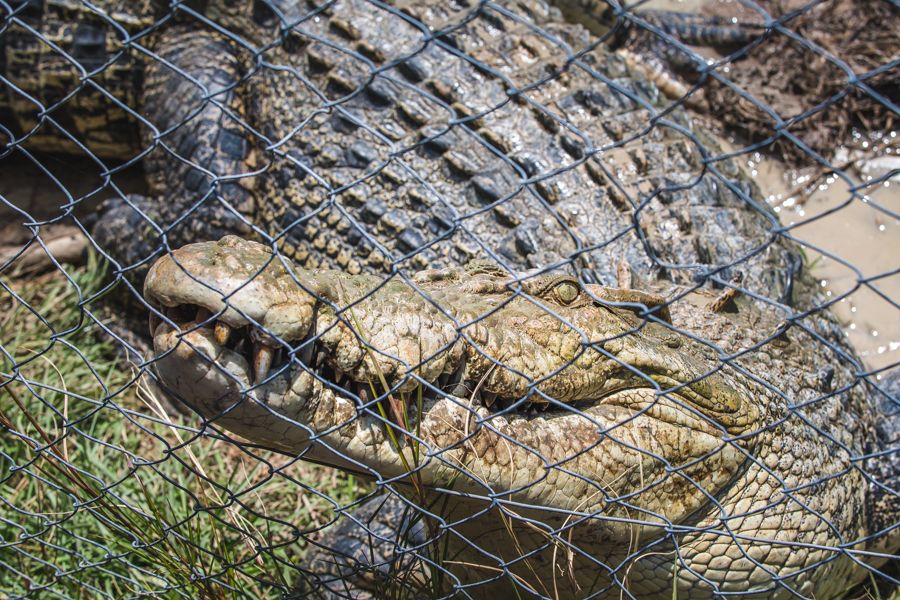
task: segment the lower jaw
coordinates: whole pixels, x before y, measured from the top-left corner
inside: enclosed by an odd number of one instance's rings
[[[158,357],[173,352],[179,353],[178,364],[170,365],[167,370],[174,374],[168,378],[171,388],[178,392],[180,387],[188,387],[179,396],[191,407],[208,419],[224,418],[244,396],[243,401],[272,407],[268,414],[271,419],[279,409],[290,409],[284,401],[279,402],[277,397],[296,387],[297,377],[314,378],[309,371],[297,365],[284,365],[271,371],[262,382],[252,386],[252,372],[246,358],[241,354],[217,344],[211,329],[190,323],[182,326],[181,332],[166,324],[158,324],[154,331],[154,344]],[[707,434],[722,435],[713,424],[683,410],[665,396],[656,396],[654,389],[621,390],[586,405],[549,408],[535,415],[528,410],[528,404],[521,404],[509,410],[484,409],[488,414],[487,418],[510,417],[554,419],[583,412],[588,416],[607,407],[614,406],[637,413],[643,412],[672,426],[688,427]],[[345,380],[342,386],[328,381],[328,387],[347,401],[359,405],[361,398],[372,398],[368,384]],[[444,401],[471,407],[484,408],[483,404],[477,400],[452,396],[437,397],[430,394],[425,399],[423,409]],[[192,371],[204,379],[216,378],[204,389],[194,381],[185,386],[185,377],[177,374],[177,370]],[[641,402],[620,401],[624,392],[644,391],[654,397],[644,397]],[[201,398],[215,399],[213,404],[216,411],[210,411],[208,407],[193,407]],[[405,403],[415,410],[417,405],[414,401]],[[672,395],[679,402],[687,404],[685,399]],[[319,379],[320,386],[325,387],[325,379]],[[295,402],[303,402],[305,398],[294,398]],[[205,358],[198,358],[198,349]],[[380,408],[371,403],[372,410]]]

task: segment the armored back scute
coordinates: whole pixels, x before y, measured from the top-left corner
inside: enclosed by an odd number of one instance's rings
[[[0,40],[0,72],[9,81],[0,95],[0,120],[28,150],[127,160],[140,152],[141,144],[137,119],[145,56],[140,49],[152,34],[155,14],[153,0],[104,0],[93,2],[91,7],[74,0],[30,0],[12,3],[13,14]]]

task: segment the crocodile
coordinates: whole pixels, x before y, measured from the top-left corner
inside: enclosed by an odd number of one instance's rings
[[[763,261],[776,254],[791,254],[782,244],[734,244],[730,229],[751,227],[762,213],[732,159],[715,156],[716,142],[678,110],[662,112],[659,90],[625,59],[602,45],[581,26],[562,22],[557,10],[535,1],[481,7],[408,2],[385,7],[358,2],[318,5],[293,1],[184,3],[162,10],[159,2],[126,3],[116,0],[91,3],[89,20],[82,2],[15,2],[3,35],[6,89],[18,126],[3,129],[18,140],[11,150],[50,147],[54,129],[70,130],[69,144],[58,147],[144,164],[148,196],[116,195],[97,219],[93,240],[125,274],[143,273],[154,257],[180,244],[232,234],[276,240],[283,253],[310,266],[335,266],[351,272],[394,269],[398,260],[416,268],[457,265],[476,258],[494,258],[517,270],[573,259],[586,277],[609,286],[620,280],[622,262],[632,271],[687,282],[714,273],[725,283],[735,275],[732,266],[751,254]],[[778,297],[790,296],[791,274],[774,259],[765,279],[745,284]]]
[[[16,0],[2,6],[5,12],[0,30],[0,74],[4,79],[5,93],[0,94],[0,115],[7,130],[3,134],[34,151],[56,154],[87,155],[102,159],[126,160],[139,155],[146,147],[141,135],[144,81],[149,52],[169,34],[163,27],[178,12],[160,0],[99,0],[88,3],[77,0]],[[554,0],[568,19],[581,23],[599,35],[609,36],[613,47],[637,47],[645,66],[663,70],[662,62],[682,64],[683,60],[656,39],[641,35],[643,30],[601,0]],[[722,48],[746,43],[762,33],[762,28],[713,16],[657,10],[639,10],[624,12],[682,42]],[[232,14],[229,23],[242,16],[260,22],[268,10],[265,2],[254,2],[251,9]],[[275,10],[299,3],[279,1],[269,3]]]
[[[443,591],[483,598],[498,594],[543,597],[707,598],[727,593],[759,598],[837,598],[896,553],[900,540],[896,465],[878,466],[884,448],[864,384],[835,351],[848,352],[841,331],[827,312],[810,315],[801,327],[787,327],[770,304],[741,300],[729,312],[713,307],[717,296],[687,287],[667,299],[651,291],[631,291],[586,284],[572,274],[541,270],[515,275],[487,262],[392,277],[299,267],[264,245],[230,236],[219,241],[190,244],[157,261],[146,278],[144,296],[156,310],[151,320],[159,379],[212,425],[267,448],[359,472],[400,489],[409,510],[417,506],[435,521],[405,528],[413,541],[389,529],[403,523],[401,499],[344,526],[329,542],[346,551],[348,540],[364,539],[381,549],[359,548],[340,559],[319,552],[308,559],[322,589],[339,595],[357,569],[377,570],[372,554],[391,564],[413,552],[420,577],[442,573]]]
[[[674,460],[699,478],[694,487],[659,466],[672,449],[623,423],[622,431],[646,442],[648,454],[623,446],[618,453],[660,484],[604,496],[611,518],[597,518],[596,478],[565,466],[597,456],[597,449],[561,457],[542,485],[517,488],[491,481],[474,493],[471,480],[446,482],[458,469],[421,470],[427,498],[452,498],[462,515],[444,521],[451,553],[466,556],[465,538],[488,547],[493,571],[468,578],[459,565],[434,566],[434,554],[423,552],[431,576],[448,571],[466,594],[490,593],[481,580],[532,591],[557,580],[563,597],[628,582],[641,596],[672,594],[672,582],[701,596],[736,585],[786,595],[791,584],[827,596],[864,573],[860,563],[893,551],[893,538],[877,534],[896,525],[891,486],[874,484],[862,458],[876,452],[874,428],[861,403],[861,367],[808,283],[800,251],[730,158],[718,154],[716,141],[678,108],[664,107],[658,88],[627,60],[538,0],[486,3],[400,2],[390,5],[349,0],[318,5],[284,0],[240,3],[211,0],[198,7],[183,2],[150,23],[139,19],[131,30],[103,17],[107,60],[134,56],[141,69],[140,98],[124,118],[135,120],[141,141],[118,159],[143,161],[150,193],[111,199],[93,234],[121,274],[143,272],[154,259],[185,243],[234,233],[264,241],[305,270],[337,268],[349,287],[369,285],[374,271],[398,281],[424,269],[459,269],[462,264],[491,264],[508,274],[532,270],[573,276],[565,285],[619,304],[648,306],[648,339],[628,345],[654,360],[634,359],[633,368],[657,375],[664,357],[699,379],[669,394],[678,403],[716,399],[760,412],[742,435],[729,431],[718,436],[724,471],[707,481],[699,433],[694,465]],[[198,354],[187,352],[157,326],[162,382],[216,424],[243,432],[250,440],[291,452],[311,452],[274,434],[269,422],[288,398],[271,393],[264,413],[244,422],[235,408],[213,413],[199,401],[225,379],[179,394],[180,371],[195,368]],[[670,315],[679,329],[713,341],[714,356],[684,336],[665,335],[665,308],[649,293],[617,294],[614,287],[655,289],[673,286],[735,288],[762,304],[745,328],[698,311]],[[543,416],[517,415],[511,394],[480,395],[485,411],[497,406],[500,431],[522,431],[524,445],[540,447],[561,439],[579,442],[547,414],[563,401],[573,422],[590,403],[579,392],[539,388]],[[810,487],[775,486],[785,474],[777,470],[768,483],[792,498],[761,506],[737,502],[732,521],[712,522],[710,508],[761,484],[774,465],[754,460],[757,445],[773,463],[789,455],[776,446],[794,438],[813,454],[797,464]],[[810,511],[793,510],[799,530],[791,550],[733,542],[733,522],[779,521],[797,496]],[[283,385],[286,369],[269,349],[224,365],[266,387]],[[591,488],[587,509],[555,508],[553,480],[571,477]],[[737,363],[772,353],[791,367],[775,384],[760,386],[759,378],[773,367]],[[147,282],[147,303],[170,327],[193,319],[156,310],[169,304]],[[372,477],[405,479],[395,456],[368,469]],[[530,570],[550,554],[567,577],[536,577]],[[650,498],[670,487],[684,494],[666,514]],[[364,469],[368,463],[344,452],[321,458],[343,468]],[[632,538],[635,551],[656,539],[644,556],[603,554]],[[480,503],[458,501],[451,493],[491,497],[488,514],[471,513]],[[483,272],[473,279],[496,291],[510,282]],[[209,351],[207,327],[182,337]],[[793,336],[791,347],[813,346],[812,355],[773,349]],[[712,448],[723,425],[707,425],[703,438]],[[515,535],[492,534],[513,514]],[[311,362],[281,348],[298,370]],[[594,410],[609,421],[618,409],[598,404]],[[753,338],[760,346],[742,354],[733,349]],[[229,337],[227,326],[213,326],[213,341]],[[833,475],[812,486],[809,470]],[[735,452],[745,457],[743,466],[724,465]],[[354,401],[374,395],[353,385]],[[377,436],[383,417],[360,436]],[[538,378],[532,365],[522,364],[524,378]],[[337,395],[333,401],[348,409],[356,404]],[[830,541],[862,541],[863,550]],[[624,440],[610,432],[605,449]],[[432,483],[454,488],[435,496]],[[660,419],[637,410],[633,420]],[[734,556],[746,545],[756,548],[749,556]],[[546,533],[565,547],[549,549]],[[385,380],[402,377],[395,364]],[[721,305],[734,310],[728,290]],[[445,282],[468,275],[432,276]],[[502,303],[502,290],[486,302]],[[628,365],[634,351],[617,357]],[[256,246],[239,247],[253,257]]]

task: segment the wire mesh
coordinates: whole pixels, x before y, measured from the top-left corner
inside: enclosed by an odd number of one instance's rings
[[[0,241],[0,428],[0,594],[4,597],[708,597],[852,597],[895,593],[900,542],[897,289],[897,134],[900,7],[886,0],[690,4],[682,12],[611,2],[396,2],[0,0],[0,205],[7,220]]]

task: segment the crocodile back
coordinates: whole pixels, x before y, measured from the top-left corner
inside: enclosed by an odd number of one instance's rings
[[[104,0],[91,3],[91,8],[81,2],[62,0],[19,3],[0,42],[0,72],[9,81],[0,100],[0,113],[5,113],[4,123],[13,125],[15,137],[25,137],[23,144],[30,150],[123,159],[135,156],[141,150],[137,113],[143,77],[143,54],[127,47],[152,25],[151,0],[129,2],[122,0]]]

